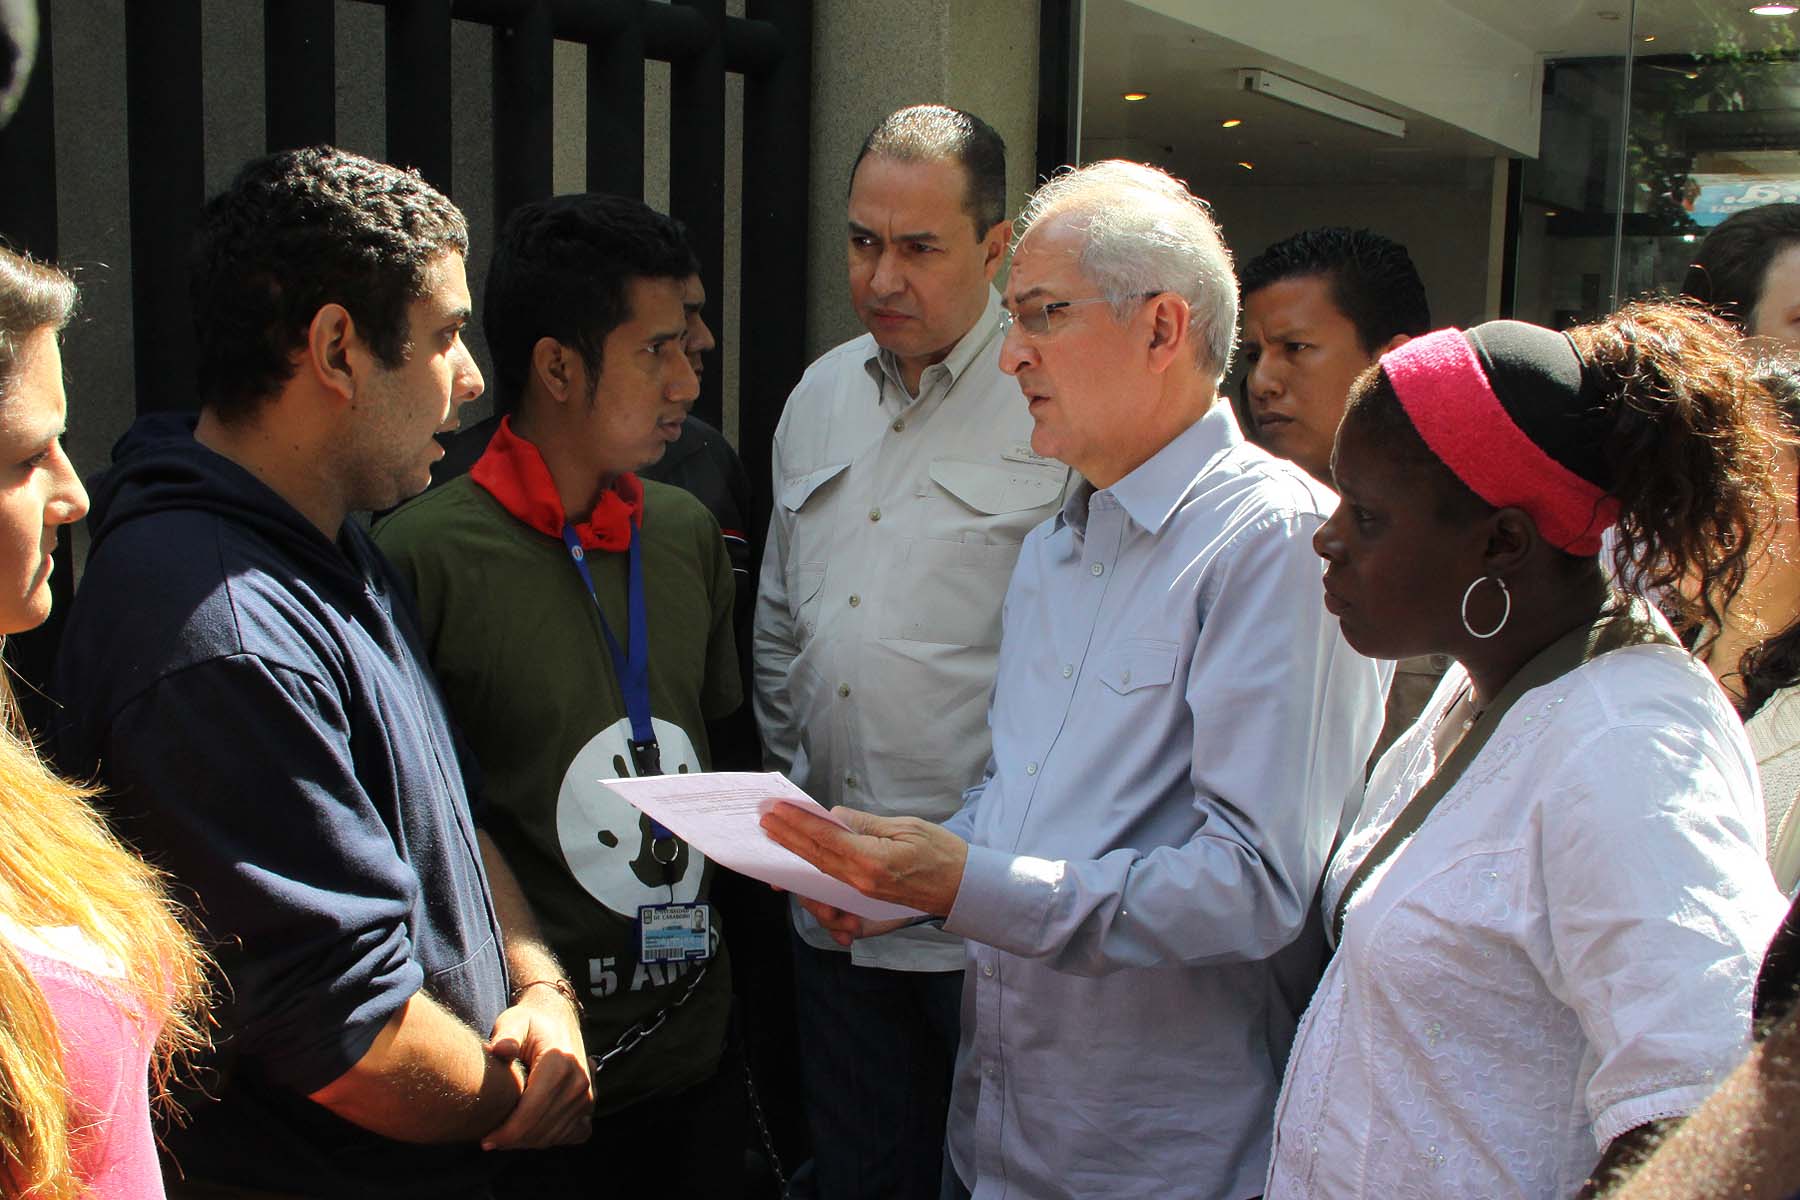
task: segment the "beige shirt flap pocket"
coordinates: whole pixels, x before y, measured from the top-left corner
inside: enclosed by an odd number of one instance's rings
[[[846,462],[821,467],[807,473],[784,480],[777,501],[790,512],[799,512],[821,487],[846,470],[850,464]]]
[[[1167,685],[1172,681],[1180,648],[1173,642],[1151,639],[1131,639],[1112,649],[1104,657],[1098,676],[1108,689],[1122,695],[1147,687]]]
[[[1001,603],[1018,556],[1018,546],[918,538],[904,545],[898,569],[915,585],[896,593],[885,605],[879,636],[885,639],[977,647],[995,646],[999,643]]]
[[[1051,462],[1043,466],[1009,463],[984,463],[950,459],[936,459],[930,465],[930,478],[970,508],[985,515],[997,515],[1050,505],[1061,499],[1068,468]]]

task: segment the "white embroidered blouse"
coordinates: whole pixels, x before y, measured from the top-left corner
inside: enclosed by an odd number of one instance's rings
[[[1358,888],[1347,910],[1343,938],[1297,1034],[1281,1096],[1267,1197],[1559,1199],[1575,1194],[1607,1142],[1635,1126],[1695,1109],[1746,1051],[1751,990],[1761,956],[1786,907],[1763,861],[1763,818],[1754,761],[1737,718],[1706,671],[1673,646],[1633,646],[1609,653],[1521,697],[1417,834]],[[1384,755],[1371,780],[1363,813],[1327,872],[1321,905],[1329,918],[1351,873],[1434,770],[1433,729],[1467,683],[1463,668],[1453,665],[1415,726]]]

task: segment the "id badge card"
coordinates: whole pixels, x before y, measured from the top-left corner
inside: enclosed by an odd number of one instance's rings
[[[668,903],[638,907],[640,962],[705,961],[710,955],[710,905],[699,903]]]

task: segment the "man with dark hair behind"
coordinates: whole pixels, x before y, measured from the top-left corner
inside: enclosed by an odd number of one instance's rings
[[[1326,227],[1304,231],[1272,245],[1247,263],[1241,274],[1245,357],[1253,439],[1273,453],[1289,459],[1329,486],[1329,455],[1352,381],[1385,352],[1432,328],[1424,287],[1404,246],[1366,229]]]
[[[570,986],[541,942],[510,872],[472,825],[462,761],[400,582],[351,514],[391,506],[426,486],[438,431],[483,384],[459,333],[469,318],[464,217],[416,174],[322,146],[257,159],[205,208],[196,240],[191,294],[199,349],[200,413],[143,416],[115,449],[115,465],[94,493],[92,550],[59,657],[56,691],[69,714],[56,748],[77,777],[97,777],[115,825],[187,893],[223,975],[216,1050],[187,1105],[192,1123],[166,1134],[170,1195],[312,1194],[349,1198],[484,1197],[497,1160],[481,1149],[547,1146],[586,1136],[593,1098]]]
[[[755,631],[755,700],[769,767],[783,771],[821,803],[942,821],[959,809],[963,791],[979,782],[991,747],[984,717],[999,644],[1001,603],[1025,533],[1057,510],[1069,469],[1031,449],[1032,419],[1016,387],[1000,370],[1000,305],[991,285],[1007,249],[1004,142],[984,121],[955,109],[927,104],[894,112],[871,132],[855,161],[848,200],[847,244],[850,297],[867,332],[815,361],[792,393],[777,429],[772,464],[776,502],[763,562]],[[807,1045],[801,1064],[819,1195],[829,1200],[907,1200],[938,1195],[949,1089],[958,1039],[963,953],[959,938],[918,926],[842,949],[796,905],[796,1006]]]
[[[1291,460],[1327,486],[1333,486],[1329,457],[1352,383],[1383,354],[1432,328],[1424,286],[1404,246],[1370,230],[1323,226],[1302,232],[1271,245],[1242,268],[1243,355],[1247,366],[1246,395],[1249,437],[1273,454]],[[1404,660],[1396,665],[1386,704],[1386,720],[1370,760],[1371,766],[1423,708],[1450,661],[1442,655]]]
[[[698,269],[680,225],[632,198],[584,193],[523,205],[505,221],[488,274],[482,314],[504,417],[470,473],[435,488],[380,523],[375,537],[414,590],[434,668],[485,775],[486,826],[512,863],[552,948],[581,982],[586,1046],[597,1055],[595,1132],[583,1145],[519,1157],[499,1191],[522,1197],[586,1194],[597,1188],[622,1196],[725,1197],[742,1191],[745,1113],[741,1060],[725,1049],[732,974],[710,892],[714,870],[706,858],[617,798],[600,779],[711,769],[707,724],[731,713],[743,698],[732,631],[733,569],[716,521],[689,492],[638,477],[678,436],[699,384],[688,359],[684,283]]]

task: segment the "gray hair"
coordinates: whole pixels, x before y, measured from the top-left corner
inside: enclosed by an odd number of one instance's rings
[[[1079,262],[1084,272],[1099,286],[1119,320],[1126,320],[1145,295],[1173,291],[1190,304],[1200,362],[1222,378],[1228,369],[1236,342],[1238,288],[1230,256],[1207,204],[1189,191],[1184,182],[1153,166],[1120,160],[1106,160],[1056,174],[1031,195],[1020,218],[1015,248],[1031,229],[1052,218],[1063,219],[1086,236]]]

